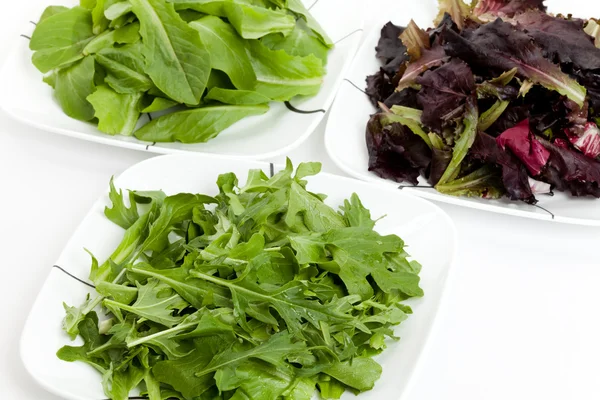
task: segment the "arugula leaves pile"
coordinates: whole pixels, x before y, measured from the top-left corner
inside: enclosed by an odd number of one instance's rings
[[[180,141],[186,143],[206,142],[234,123],[248,116],[266,113],[270,101],[286,101],[298,95],[314,95],[319,91],[325,71],[328,51],[334,44],[300,0],[81,0],[78,7],[49,6],[43,13],[31,38],[32,62],[45,76],[43,80],[54,88],[55,97],[65,113],[72,118],[97,123],[100,131],[112,135],[135,135],[138,139],[156,142]],[[157,112],[163,115],[136,130],[141,114]]]
[[[423,294],[419,284],[420,264],[409,260],[402,240],[394,235],[382,236],[373,230],[376,223],[355,193],[337,211],[323,203],[325,196],[308,192],[305,178],[320,172],[320,163],[301,163],[295,172],[289,159],[285,169],[269,178],[260,170],[251,170],[242,188],[233,172],[218,176],[216,197],[185,193],[168,196],[162,192],[129,192],[129,204],[111,182],[111,207],[105,210],[106,217],[126,230],[121,244],[102,265],[93,257],[90,278],[98,293],[78,308],[65,305],[64,329],[73,339],[79,334],[85,343],[79,347],[65,346],[56,353],[64,361],[85,361],[100,372],[106,396],[116,400],[124,400],[135,387],[151,399],[310,400],[317,388],[324,399],[338,399],[347,389],[356,393],[372,389],[381,374],[381,366],[371,358],[386,348],[386,338],[397,339],[392,328],[405,320],[412,310],[399,302]],[[100,323],[96,311],[100,305],[107,315]]]

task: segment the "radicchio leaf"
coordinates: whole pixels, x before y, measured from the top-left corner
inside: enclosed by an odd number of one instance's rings
[[[366,132],[366,141],[369,154],[369,169],[381,177],[399,182],[409,182],[416,186],[420,174],[428,167],[431,161],[431,150],[424,141],[407,127],[398,123],[386,125],[381,121],[385,118],[385,114],[374,114],[368,122]]]
[[[510,24],[499,19],[495,21],[481,26],[476,29],[465,29],[460,35],[451,30],[445,30],[441,35],[445,50],[448,55],[467,61],[471,66],[475,65],[482,68],[490,68],[505,72],[516,67],[520,77],[528,79],[545,87],[550,90],[554,90],[566,96],[581,106],[585,102],[586,89],[560,70],[558,66],[543,57],[541,50],[534,44],[526,33],[517,30]]]
[[[525,29],[543,51],[545,56],[556,62],[563,63],[571,63],[577,68],[590,70],[600,68],[600,49],[596,48],[594,44],[594,39],[583,31],[584,21],[580,19],[566,19],[552,16],[540,11],[531,11],[518,15],[514,19],[520,27]]]
[[[479,131],[469,153],[470,156],[481,161],[498,165],[502,167],[502,180],[508,196],[511,200],[522,200],[532,204],[537,203],[532,191],[528,179],[527,169],[514,155],[502,149],[498,146],[494,137]]]
[[[405,28],[403,27],[397,26],[390,22],[389,22],[382,28],[380,38],[377,46],[376,47],[376,57],[384,63],[383,69],[390,79],[394,77],[399,70],[401,66],[409,60],[406,47],[405,47],[400,39],[400,35],[404,32]]]
[[[580,150],[585,155],[594,159],[600,156],[600,130],[596,124],[592,122],[586,122],[580,134],[578,129],[565,129],[565,133],[570,141],[576,149]]]
[[[496,139],[499,146],[503,149],[508,148],[528,169],[532,176],[538,176],[548,161],[550,154],[545,148],[535,137],[530,131],[529,120],[526,119],[515,126],[505,131]]]
[[[467,63],[455,59],[436,70],[427,71],[422,77],[417,78],[417,83],[421,85],[421,90],[417,96],[419,104],[423,110],[422,119],[423,124],[435,131],[440,132],[463,114],[464,106],[466,101],[473,93],[475,89],[475,82],[473,74]]]

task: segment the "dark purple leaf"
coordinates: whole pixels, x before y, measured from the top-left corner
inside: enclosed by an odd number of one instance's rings
[[[405,28],[397,26],[390,22],[389,22],[382,28],[380,38],[376,50],[376,57],[381,60],[384,65],[382,68],[388,76],[388,77],[393,78],[399,70],[401,66],[409,60],[406,47],[403,44],[399,37],[404,32]]]
[[[384,114],[374,114],[368,122],[366,132],[366,142],[369,155],[369,170],[381,177],[399,182],[409,182],[416,185],[420,174],[428,168],[431,161],[431,150],[421,138],[413,133],[409,128],[398,123],[383,126],[381,120]]]
[[[411,88],[407,88],[400,91],[394,91],[384,102],[385,106],[389,108],[395,105],[413,108],[418,108],[418,104],[417,97],[418,91]]]
[[[545,56],[556,62],[573,64],[577,68],[591,70],[600,68],[600,49],[595,47],[593,38],[583,31],[584,21],[580,19],[566,19],[555,17],[539,11],[530,11],[514,17],[520,27],[525,29],[528,34],[534,39],[536,43],[543,51]]]
[[[536,139],[549,151],[550,155],[548,162],[549,166],[553,167],[559,171],[561,179],[567,181],[589,182],[600,183],[600,162],[592,159],[574,150],[560,147],[541,138]]]
[[[475,83],[473,74],[468,65],[461,61],[455,59],[439,68],[428,71],[421,77],[417,78],[417,83],[422,87],[417,97],[420,105],[423,110],[422,123],[437,132],[441,132],[443,128],[449,125],[455,119],[462,115],[466,99],[472,95],[475,89]]]
[[[389,79],[385,74],[381,68],[378,72],[373,75],[367,77],[366,80],[367,86],[365,91],[369,98],[372,104],[376,107],[378,107],[378,103],[384,101],[394,93],[394,86]]]
[[[507,148],[525,165],[532,176],[537,176],[548,161],[550,154],[548,150],[540,143],[530,131],[529,120],[527,119],[502,133],[496,140],[499,146],[503,149]]]
[[[442,176],[448,167],[452,158],[452,150],[441,150],[433,147],[432,154],[432,158],[429,176],[429,183],[434,186],[438,184]]]
[[[479,131],[469,153],[474,158],[487,163],[491,163],[502,167],[502,180],[508,196],[511,200],[522,200],[532,204],[536,204],[536,200],[531,190],[526,167],[512,154],[502,149],[498,146],[494,137]]]
[[[495,21],[481,26],[476,29],[465,29],[460,35],[451,30],[445,30],[441,36],[445,51],[450,56],[457,57],[469,63],[470,67],[489,68],[502,72],[516,68],[520,77],[528,79],[545,87],[550,90],[554,90],[566,96],[581,106],[585,102],[586,89],[562,72],[559,67],[543,57],[542,51],[535,45],[527,34],[517,30],[510,24],[499,19]]]
[[[513,105],[511,104],[493,124],[485,131],[490,135],[496,137],[500,135],[503,132],[513,127],[521,121],[529,117],[530,116],[529,107],[528,105]]]

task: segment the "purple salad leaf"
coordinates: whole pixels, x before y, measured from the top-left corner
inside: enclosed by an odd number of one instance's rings
[[[449,149],[439,149],[435,147],[432,150],[432,159],[430,169],[428,182],[433,186],[437,185],[441,178],[444,173],[448,167],[452,158],[452,151]]]
[[[585,100],[586,92],[585,88],[561,71],[559,67],[543,57],[542,51],[534,44],[526,33],[519,31],[510,24],[499,19],[495,21],[481,26],[476,29],[465,29],[460,35],[450,30],[445,30],[441,35],[445,50],[448,55],[462,59],[474,67],[495,69],[502,72],[517,68],[518,76],[528,79],[543,86],[548,89],[556,91],[582,106]]]
[[[408,107],[413,108],[418,108],[418,101],[417,99],[418,91],[411,88],[407,88],[399,91],[395,91],[383,102],[386,107],[391,108],[395,105]]]
[[[586,122],[582,129],[578,126],[575,128],[569,128],[565,129],[565,133],[572,145],[588,157],[595,159],[600,156],[600,130],[595,122]]]
[[[394,123],[387,125],[383,122],[385,114],[374,114],[367,124],[366,135],[366,142],[369,155],[369,170],[381,177],[399,182],[409,182],[416,185],[422,172],[426,170],[431,161],[431,150],[424,141],[407,127],[398,123]]]
[[[520,105],[510,104],[509,106],[502,114],[485,132],[494,137],[498,136],[503,132],[513,127],[521,121],[525,119],[530,117],[529,105]]]
[[[409,59],[406,48],[400,39],[400,35],[404,32],[405,28],[403,27],[397,26],[390,22],[389,22],[382,28],[380,38],[376,47],[376,57],[384,64],[383,69],[390,79],[396,75],[400,69]]]
[[[418,78],[416,82],[421,86],[421,90],[417,96],[419,104],[423,110],[422,119],[423,124],[436,132],[440,132],[446,127],[462,116],[467,98],[471,97],[475,89],[475,82],[473,74],[471,70],[467,64],[459,60],[454,59],[441,67],[434,70],[427,71],[423,76]]]
[[[569,63],[579,69],[591,70],[600,68],[600,49],[596,48],[593,38],[584,32],[584,21],[580,19],[566,19],[552,16],[540,11],[529,11],[514,17],[520,28],[525,29],[528,34],[543,51],[545,56],[555,62],[563,64]]]
[[[366,80],[367,86],[365,92],[374,106],[377,107],[378,103],[384,101],[394,93],[394,87],[385,73],[382,68],[374,74],[367,77]]]
[[[415,62],[409,63],[400,80],[398,83],[396,90],[399,91],[411,86],[421,74],[430,69],[441,65],[449,59],[445,52],[443,47],[436,40],[430,50],[423,50],[421,58]]]

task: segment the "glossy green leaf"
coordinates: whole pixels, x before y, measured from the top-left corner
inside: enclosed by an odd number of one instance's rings
[[[157,87],[175,101],[192,105],[198,104],[206,86],[211,66],[210,55],[200,39],[199,34],[182,20],[175,11],[172,4],[166,3],[162,0],[131,0],[133,11],[140,21],[141,27],[140,33],[143,39],[143,48],[142,52],[146,60],[145,70]]]
[[[215,87],[215,88],[210,89],[204,99],[217,101],[225,104],[238,105],[256,105],[269,103],[271,100],[267,97],[255,91],[240,90],[224,89]]]
[[[283,50],[270,50],[258,41],[251,41],[249,45],[251,50],[251,60],[258,79],[256,91],[274,100],[285,101],[299,95],[314,95],[319,91],[325,71],[321,60],[313,55],[302,57],[289,55]]]
[[[35,52],[32,57],[33,64],[43,73],[70,64],[83,58],[83,50],[94,37],[92,30],[92,17],[90,11],[81,7],[75,7],[67,11],[63,11],[46,17],[38,23],[29,43],[29,48]]]
[[[128,94],[121,94],[106,86],[99,86],[94,93],[87,98],[95,110],[95,117],[99,120],[98,129],[105,133],[112,135],[120,135],[131,136],[137,124],[140,115],[139,108],[139,103],[142,97],[142,93]]]
[[[208,16],[190,23],[190,26],[198,31],[202,41],[211,55],[212,68],[220,70],[226,73],[236,88],[249,90],[255,87],[256,81],[256,77],[249,59],[243,39],[238,35],[231,25],[214,16]]]
[[[264,105],[243,106],[239,105],[232,106],[211,106],[177,112],[163,116],[152,121],[135,132],[135,136],[139,139],[152,142],[167,142],[176,140],[185,143],[196,143],[205,142],[216,136],[228,127],[240,120],[249,116],[263,114],[269,110],[268,106]]]
[[[94,78],[95,70],[95,64],[94,59],[90,57],[86,57],[70,66],[62,69],[57,72],[55,80],[55,97],[63,110],[67,115],[73,118],[84,121],[88,121],[94,118],[94,109],[91,103],[87,99],[95,90]]]
[[[116,48],[106,48],[98,52],[95,57],[98,63],[103,66],[107,73],[105,81],[112,89],[119,93],[137,93],[146,91],[152,88],[153,84],[151,80],[144,71],[144,65],[141,54],[142,49],[140,44],[134,44]]]

